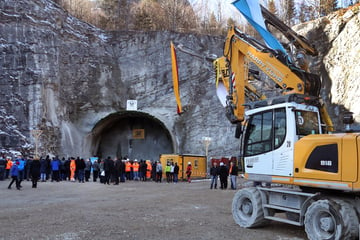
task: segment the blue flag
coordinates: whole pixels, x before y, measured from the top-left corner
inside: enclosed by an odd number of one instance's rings
[[[261,11],[260,5],[258,1],[256,0],[237,0],[232,3],[240,12],[247,20],[258,32],[264,40],[268,47],[272,48],[272,49],[281,51],[285,54],[287,55],[286,51],[280,42],[267,30]]]

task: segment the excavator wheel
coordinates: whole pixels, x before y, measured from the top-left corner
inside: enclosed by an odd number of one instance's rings
[[[324,200],[319,200],[312,203],[307,210],[305,216],[305,230],[309,239],[312,240],[319,240],[317,239],[330,240],[357,239],[358,236],[357,229],[359,222],[355,211],[353,207],[349,204],[343,201],[335,201],[326,199]]]
[[[242,227],[248,228],[259,227],[264,225],[269,222],[264,218],[264,214],[262,206],[261,198],[260,193],[258,189],[254,187],[246,188],[241,190],[236,193],[233,199],[232,206],[232,214],[234,219],[236,223]]]

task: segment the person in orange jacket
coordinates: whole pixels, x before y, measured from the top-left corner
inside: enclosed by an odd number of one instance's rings
[[[137,160],[138,159],[135,159],[133,164],[132,165],[134,177],[133,179],[135,180],[139,180],[140,179],[139,176],[139,168],[140,166]]]
[[[70,163],[70,181],[75,182],[75,177],[76,165],[75,158],[71,158]]]
[[[130,161],[128,160],[130,159],[127,159],[125,165],[126,180],[131,180],[130,178],[132,165]]]
[[[146,178],[149,179],[151,178],[152,166],[151,162],[148,160],[146,161],[147,167]]]
[[[7,157],[6,160],[6,166],[5,171],[6,169],[5,178],[8,179],[9,177],[10,170],[13,165],[13,163],[10,157]]]

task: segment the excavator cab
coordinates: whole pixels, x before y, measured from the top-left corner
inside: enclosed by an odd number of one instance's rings
[[[293,155],[294,143],[306,135],[313,134],[318,134],[322,132],[319,111],[317,107],[305,104],[301,102],[301,95],[291,95],[286,97],[280,98],[263,100],[254,104],[250,104],[251,109],[246,111],[246,120],[243,135],[242,155],[244,159],[245,172],[249,180],[265,182],[272,182],[272,175],[289,177],[294,176]]]

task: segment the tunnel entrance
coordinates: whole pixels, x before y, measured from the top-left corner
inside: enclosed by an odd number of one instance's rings
[[[117,157],[127,157],[133,160],[135,159],[152,160],[158,160],[160,154],[174,152],[171,135],[162,122],[149,114],[135,111],[123,111],[108,115],[108,116],[98,122],[92,130],[92,145],[91,150],[92,154],[104,159],[109,156],[112,158]]]

